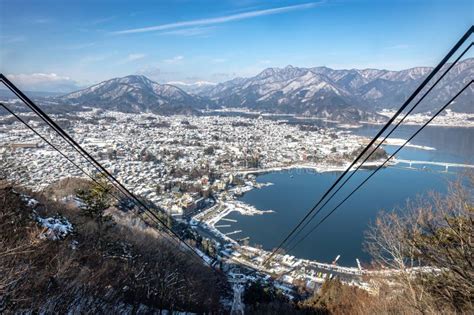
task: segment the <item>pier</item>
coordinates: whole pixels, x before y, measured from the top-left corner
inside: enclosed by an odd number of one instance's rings
[[[240,233],[243,231],[241,230],[237,230],[227,233],[224,234],[227,236]]]
[[[225,221],[232,222],[236,223],[238,221],[236,220],[227,218],[223,218],[220,220]]]

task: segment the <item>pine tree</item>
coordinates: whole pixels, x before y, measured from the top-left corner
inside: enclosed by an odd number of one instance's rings
[[[83,203],[80,207],[82,215],[89,218],[94,220],[98,224],[99,230],[102,230],[104,223],[109,222],[113,219],[110,215],[105,215],[105,211],[111,206],[111,201],[110,194],[113,188],[108,184],[104,175],[99,175],[95,177],[96,181],[90,188],[78,190],[76,194],[77,196]]]

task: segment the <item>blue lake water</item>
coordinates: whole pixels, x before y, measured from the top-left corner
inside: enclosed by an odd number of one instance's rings
[[[440,166],[420,166],[415,170],[395,166],[381,170],[374,176],[324,223],[289,253],[298,257],[313,259],[323,262],[330,262],[338,255],[342,255],[338,262],[343,265],[356,265],[355,259],[359,258],[363,262],[370,262],[370,257],[363,251],[364,232],[381,210],[390,211],[397,208],[402,211],[408,201],[424,196],[431,191],[446,192],[447,184],[459,176],[457,168],[450,168],[448,173],[441,172],[445,168]],[[274,185],[250,191],[239,199],[262,210],[272,209],[275,213],[253,216],[245,216],[233,212],[227,217],[238,221],[227,228],[220,228],[224,233],[236,230],[243,230],[239,233],[231,236],[236,239],[250,236],[250,245],[262,245],[264,249],[270,250],[276,247],[283,238],[298,222],[337,178],[339,172],[319,173],[309,170],[293,170],[259,175],[258,182],[270,182]],[[437,151],[429,151],[410,148],[403,149],[398,156],[405,159],[447,162],[474,163],[474,129],[433,127],[426,130],[411,143],[435,147]],[[351,180],[352,185],[348,185],[338,193],[339,197],[330,202],[320,214],[325,215],[356,186],[369,175],[371,171],[365,170],[356,173]],[[380,127],[364,127],[353,132],[358,134],[374,135]],[[405,127],[394,137],[405,138],[417,127]],[[390,146],[385,149],[391,153],[397,148]]]

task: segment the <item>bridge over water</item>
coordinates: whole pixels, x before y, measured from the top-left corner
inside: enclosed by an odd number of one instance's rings
[[[409,167],[412,167],[412,165],[432,165],[441,166],[445,167],[445,171],[447,172],[449,167],[469,168],[473,168],[474,170],[474,164],[453,163],[447,162],[426,161],[415,160],[395,159],[392,161],[395,163],[400,163],[409,164]]]

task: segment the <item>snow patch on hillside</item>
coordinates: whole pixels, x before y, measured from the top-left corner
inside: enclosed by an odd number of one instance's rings
[[[65,218],[60,216],[53,218],[54,217],[43,218],[39,216],[36,216],[36,221],[47,230],[43,232],[38,236],[42,239],[57,240],[65,238],[69,234],[73,231],[73,225]]]

